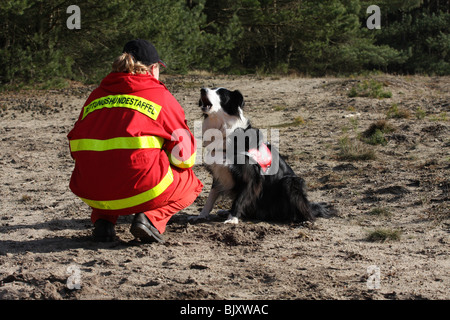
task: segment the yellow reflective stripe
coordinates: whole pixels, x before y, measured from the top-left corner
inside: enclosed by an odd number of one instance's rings
[[[168,154],[169,162],[173,165],[183,169],[187,168],[191,168],[195,163],[196,157],[196,152],[194,152],[194,153],[188,160],[182,161],[178,159],[174,156],[172,154]]]
[[[142,136],[140,137],[120,137],[109,139],[104,140],[92,139],[79,139],[70,141],[70,147],[72,152],[81,151],[104,151],[118,149],[139,149],[156,148],[161,149],[164,143],[164,139],[160,137],[154,136]]]
[[[162,194],[166,189],[170,186],[174,179],[172,170],[169,165],[169,170],[163,179],[156,186],[149,190],[134,196],[127,198],[115,200],[108,200],[102,201],[96,200],[92,200],[81,198],[80,199],[93,208],[105,210],[117,210],[129,208],[142,204],[155,198]]]
[[[154,120],[156,120],[162,108],[163,107],[151,101],[141,97],[130,95],[110,95],[94,100],[88,105],[84,107],[83,113],[82,120],[88,115],[93,112],[105,108],[110,108],[119,107],[132,109],[144,114]]]

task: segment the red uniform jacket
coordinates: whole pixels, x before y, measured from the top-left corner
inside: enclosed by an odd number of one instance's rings
[[[127,73],[110,73],[91,94],[84,105],[78,120],[68,135],[72,157],[76,160],[70,183],[70,190],[93,208],[117,214],[130,214],[154,208],[157,203],[166,200],[163,194],[170,194],[174,186],[171,164],[188,171],[195,163],[196,142],[186,123],[184,111],[177,101],[164,85],[149,74],[132,75]]]

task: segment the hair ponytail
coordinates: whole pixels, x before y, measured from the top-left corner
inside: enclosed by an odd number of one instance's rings
[[[145,65],[141,62],[140,61],[136,61],[132,55],[128,53],[123,53],[123,54],[116,58],[112,65],[112,72],[118,72],[136,74],[144,74],[150,71],[150,67]]]

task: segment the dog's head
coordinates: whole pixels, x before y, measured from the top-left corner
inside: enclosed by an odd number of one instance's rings
[[[242,114],[242,110],[244,106],[244,99],[242,94],[238,90],[232,91],[228,90],[224,88],[201,88],[201,96],[199,102],[199,106],[206,117],[215,113],[219,113],[223,112],[230,116],[234,116],[238,117]]]

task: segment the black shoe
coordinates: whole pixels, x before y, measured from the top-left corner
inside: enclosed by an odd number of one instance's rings
[[[154,227],[150,221],[145,215],[144,213],[138,213],[134,215],[134,219],[131,226],[130,231],[134,236],[144,242],[155,242],[164,243],[163,237],[158,230]]]
[[[94,228],[93,232],[94,240],[98,242],[111,242],[115,240],[115,234],[116,236],[114,224],[112,222],[102,219],[98,219],[94,224]]]

